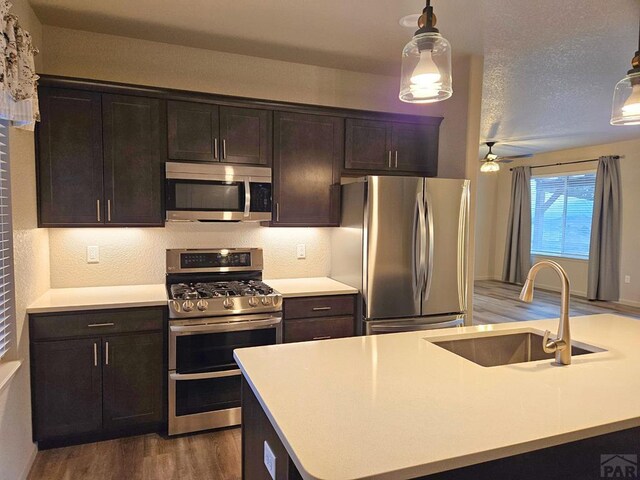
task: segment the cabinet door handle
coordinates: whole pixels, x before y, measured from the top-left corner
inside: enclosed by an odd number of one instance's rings
[[[223,139],[222,142],[223,151],[222,154],[222,159],[225,160],[227,156],[226,145],[226,139]]]
[[[90,328],[101,327],[107,327],[116,325],[112,322],[108,322],[110,323],[101,323],[89,324],[86,326]]]
[[[332,307],[328,306],[324,306],[326,307],[313,307],[312,310],[315,311],[326,311],[331,310]]]
[[[93,344],[94,349],[93,354],[94,352],[94,367],[97,367],[98,365],[98,352],[97,343],[94,342],[94,346]]]
[[[390,149],[388,152],[388,166],[389,170],[391,168],[392,158],[392,152]]]
[[[395,154],[395,167],[397,170],[398,166],[398,152],[396,149]]]
[[[111,222],[111,201],[109,198],[107,201],[107,221],[110,222]]]
[[[312,340],[320,340],[329,339],[332,337],[330,336],[319,336],[317,337],[313,337]]]
[[[101,222],[101,215],[100,206],[100,202],[99,198],[96,202],[97,220],[97,222]]]
[[[280,213],[279,202],[277,202],[276,205],[276,221],[279,222],[280,220]]]
[[[214,148],[213,155],[215,160],[219,159],[218,158],[218,138],[214,138]]]
[[[109,343],[107,340],[105,343],[105,365],[109,366]]]

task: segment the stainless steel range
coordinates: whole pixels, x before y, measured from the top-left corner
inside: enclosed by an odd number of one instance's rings
[[[238,348],[282,343],[282,296],[262,281],[263,256],[261,249],[190,249],[186,250],[167,250],[167,286],[169,297],[169,417],[168,434],[172,435],[240,424],[240,389],[241,373],[233,358],[233,349]]]

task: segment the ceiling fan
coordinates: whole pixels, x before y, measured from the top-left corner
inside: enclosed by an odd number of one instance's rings
[[[513,160],[521,158],[528,158],[534,156],[531,154],[525,154],[513,156],[506,156],[502,157],[497,155],[493,153],[492,149],[497,142],[494,141],[486,142],[486,144],[490,150],[488,152],[482,160],[481,171],[482,173],[496,172],[500,170],[500,166],[499,163],[511,163]]]

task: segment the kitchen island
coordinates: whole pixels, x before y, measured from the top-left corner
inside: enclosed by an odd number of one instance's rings
[[[574,357],[571,366],[555,366],[550,359],[485,368],[430,342],[459,335],[494,335],[508,332],[557,330],[558,319],[422,332],[414,332],[272,346],[236,350],[235,357],[243,373],[243,469],[246,480],[271,478],[265,466],[265,442],[274,455],[275,479],[304,478],[309,480],[442,478],[541,478],[533,466],[538,466],[547,478],[586,478],[561,471],[578,466],[595,478],[600,478],[601,454],[639,454],[640,446],[640,321],[611,314],[571,318],[573,341],[597,347],[598,352]]]

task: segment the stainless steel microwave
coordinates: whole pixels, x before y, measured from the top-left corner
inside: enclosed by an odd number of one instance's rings
[[[219,163],[202,163],[166,162],[166,221],[233,221],[237,222],[258,221],[268,221],[272,219],[272,188],[271,169],[266,167],[227,165]]]

